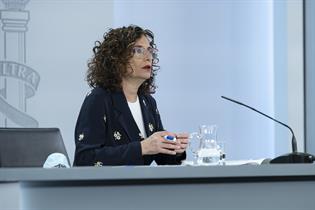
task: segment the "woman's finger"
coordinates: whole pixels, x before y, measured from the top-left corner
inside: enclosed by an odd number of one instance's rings
[[[171,144],[167,142],[166,143],[162,143],[161,146],[161,148],[172,150],[180,149],[180,146],[176,144]]]
[[[175,155],[176,155],[176,154],[175,150],[170,150],[162,148],[161,148],[159,152],[164,154]]]

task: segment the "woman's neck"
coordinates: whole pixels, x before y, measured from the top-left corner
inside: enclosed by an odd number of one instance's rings
[[[122,88],[125,96],[128,102],[136,102],[138,94],[138,90],[141,84],[139,84],[128,82],[125,80],[123,80],[122,84]]]

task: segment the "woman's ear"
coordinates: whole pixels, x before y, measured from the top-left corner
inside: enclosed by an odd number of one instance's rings
[[[131,64],[128,62],[126,66],[127,71],[127,75],[132,75],[130,74],[134,73],[134,69],[133,69]]]

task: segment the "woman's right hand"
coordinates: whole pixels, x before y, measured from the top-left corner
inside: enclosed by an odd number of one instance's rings
[[[151,155],[160,153],[172,155],[176,155],[176,152],[173,150],[177,150],[180,149],[180,146],[175,142],[163,139],[165,138],[163,137],[167,135],[172,136],[176,136],[175,133],[173,133],[166,131],[159,131],[161,132],[156,132],[147,138],[142,141],[141,142],[142,155]]]

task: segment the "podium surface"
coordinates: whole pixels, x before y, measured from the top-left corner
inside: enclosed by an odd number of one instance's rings
[[[49,169],[35,168],[0,168],[0,209],[122,209],[226,209],[315,209],[314,191],[315,187],[315,164],[276,164],[274,165],[210,166],[159,166],[155,167],[141,166],[88,167],[60,168]]]

